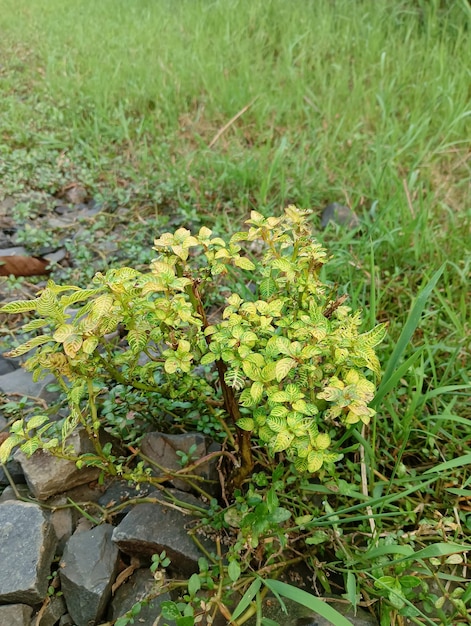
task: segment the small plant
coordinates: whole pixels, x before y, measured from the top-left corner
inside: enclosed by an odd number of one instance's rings
[[[17,444],[28,454],[45,447],[55,454],[64,455],[67,436],[80,425],[85,428],[96,445],[96,458],[87,455],[86,462],[116,473],[98,441],[97,432],[106,425],[97,412],[98,397],[110,382],[176,399],[186,396],[204,378],[210,406],[222,402],[227,415],[218,418],[239,459],[230,479],[232,487],[240,487],[254,467],[252,442],[262,443],[271,457],[282,452],[300,472],[315,472],[342,457],[335,439],[337,432],[359,423],[368,423],[375,411],[368,406],[374,395],[375,385],[364,376],[367,369],[379,376],[380,368],[374,349],[386,333],[384,324],[361,334],[361,316],[344,305],[346,297],[336,298],[331,287],[321,281],[319,272],[327,259],[326,251],[311,236],[307,213],[290,205],[282,217],[265,217],[253,210],[247,231],[237,232],[227,242],[202,226],[197,236],[183,228],[161,235],[154,243],[159,255],[146,273],[127,267],[96,274],[91,288],[82,289],[72,285],[58,285],[51,281],[36,299],[12,302],[2,307],[1,312],[19,313],[35,311],[38,317],[26,323],[22,330],[43,332],[8,353],[14,357],[36,349],[25,365],[37,379],[51,371],[57,378],[68,399],[70,414],[63,424],[61,437],[51,436],[53,426],[46,416],[37,416],[27,423],[19,420],[0,449],[2,461]],[[211,290],[219,283],[229,292],[221,320],[210,324]],[[253,252],[252,259],[242,252],[242,242]],[[255,295],[244,285],[249,282],[258,286]],[[204,373],[211,366],[216,374]]]

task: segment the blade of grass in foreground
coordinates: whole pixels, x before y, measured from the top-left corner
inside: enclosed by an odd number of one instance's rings
[[[402,367],[396,370],[398,364],[417,327],[429,296],[435,287],[443,272],[446,264],[444,263],[435,273],[427,284],[419,293],[410,311],[409,315],[395,347],[388,361],[382,380],[371,406],[377,406],[387,393],[391,391],[404,372],[404,368]],[[415,354],[406,361],[410,366],[414,360]]]
[[[351,622],[332,607],[322,600],[305,591],[292,586],[286,583],[271,579],[267,579],[262,582],[276,595],[281,595],[302,605],[328,620],[335,626],[352,626]]]

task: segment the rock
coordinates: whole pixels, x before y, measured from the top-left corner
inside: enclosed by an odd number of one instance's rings
[[[111,594],[111,588],[116,575],[118,564],[118,548],[111,540],[113,527],[107,523],[90,530],[74,534],[67,542],[61,562],[60,576],[61,580],[61,586],[68,611],[77,626],[87,626],[101,618],[106,609],[107,604]]]
[[[34,605],[42,601],[46,597],[48,585],[47,577],[50,573],[50,569],[56,544],[56,538],[52,526],[39,506],[35,504],[16,501],[8,501],[0,504],[0,603],[22,603],[30,605]]]
[[[338,225],[347,227],[354,230],[360,226],[360,221],[357,215],[347,206],[335,202],[328,205],[323,211],[321,217],[321,228],[325,229],[330,221],[331,221]]]
[[[0,503],[10,501],[16,501],[17,497],[12,487],[8,485],[3,491],[0,497]],[[15,485],[16,489],[20,495],[20,497],[24,497],[26,498],[31,497],[28,487],[24,484]]]
[[[189,576],[193,573],[198,572],[198,559],[203,555],[186,531],[194,517],[186,514],[181,510],[169,507],[161,502],[143,504],[135,507],[114,530],[113,539],[122,551],[127,554],[146,558],[150,561],[152,555],[164,551],[171,560],[170,570]],[[201,502],[188,493],[172,491],[180,500],[193,505],[201,507]],[[214,551],[214,545],[204,537],[197,537],[209,552]]]
[[[114,481],[99,498],[98,503],[102,508],[109,509],[124,503],[133,498],[140,498],[148,495],[151,487],[148,483],[141,483],[136,486],[132,486],[126,481]],[[131,508],[130,505],[113,514],[113,523],[119,522],[130,512]]]
[[[112,601],[108,614],[108,619],[113,622],[130,610],[136,603],[146,599],[151,594],[156,592],[156,583],[152,574],[149,569],[141,568],[134,572],[130,578],[118,588]],[[157,619],[161,615],[160,606],[163,601],[170,601],[171,597],[168,593],[164,593],[152,599],[149,603],[144,603],[142,609],[134,621],[141,626],[153,626]]]
[[[20,464],[16,460],[12,460],[6,463],[6,468],[11,478],[15,484],[22,483],[24,484],[25,480],[24,474]],[[2,466],[0,466],[0,487],[4,486],[8,486],[10,483],[8,478]]]
[[[33,397],[40,398],[51,404],[58,398],[59,394],[57,391],[52,392],[48,391],[47,386],[57,381],[52,374],[47,376],[39,381],[34,382],[32,378],[32,373],[22,369],[17,369],[0,376],[0,391],[7,395],[12,393]]]
[[[76,486],[95,480],[99,474],[99,469],[93,467],[78,469],[75,462],[57,458],[45,450],[39,450],[29,457],[20,451],[15,452],[14,458],[20,462],[25,475],[26,481],[33,495],[39,500],[43,500]],[[67,440],[73,447],[77,455],[93,451],[93,446],[84,429],[78,429]]]
[[[143,453],[159,465],[172,471],[177,471],[182,469],[181,460],[181,456],[176,453],[180,451],[188,455],[194,445],[196,449],[191,453],[191,457],[196,460],[201,458],[207,454],[207,449],[206,438],[202,435],[198,433],[193,433],[174,435],[170,435],[158,432],[152,432],[146,434],[142,440],[140,448]],[[208,480],[213,480],[215,485],[218,485],[215,459],[211,462],[207,463],[202,463],[188,473]],[[185,491],[191,491],[191,486],[183,480],[176,478],[169,478],[169,482],[176,488]],[[165,474],[153,465],[153,472],[159,477]],[[190,459],[189,464],[193,463]]]
[[[18,368],[18,364],[16,362],[1,355],[0,356],[0,376],[2,376],[10,372],[14,371]]]
[[[53,595],[49,600],[42,610],[40,617],[36,616],[34,623],[34,626],[54,626],[66,612],[66,607],[65,602],[62,596]]]
[[[0,606],[0,624],[7,626],[30,626],[33,609],[31,607],[24,604],[12,604],[4,606]]]
[[[87,198],[87,193],[86,189],[82,186],[78,184],[71,184],[65,191],[64,195],[67,201],[74,205],[78,205],[84,203]]]

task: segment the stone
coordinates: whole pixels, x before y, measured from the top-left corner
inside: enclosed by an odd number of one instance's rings
[[[0,356],[0,376],[2,376],[10,372],[15,371],[18,367],[17,363],[11,359],[9,359],[1,355]]]
[[[170,570],[189,576],[198,571],[198,560],[203,554],[189,536],[187,530],[194,518],[193,516],[184,512],[182,508],[177,509],[160,502],[141,504],[135,507],[114,530],[113,539],[122,551],[129,555],[146,558],[150,561],[152,555],[164,551],[171,560]],[[173,494],[180,500],[189,504],[201,507],[201,502],[190,494],[173,490]],[[209,552],[214,551],[214,545],[207,538],[197,537]]]
[[[31,607],[24,604],[12,604],[4,606],[0,606],[0,624],[6,626],[30,626],[33,609]]]
[[[0,604],[9,603],[19,603],[34,605],[43,601],[47,594],[48,580],[51,564],[55,554],[56,539],[53,528],[42,509],[36,504],[17,501],[8,501],[0,503]]]
[[[158,432],[152,432],[146,434],[143,438],[140,446],[141,452],[159,465],[172,471],[177,471],[182,469],[181,460],[181,456],[177,454],[178,450],[188,455],[192,446],[196,447],[195,451],[191,453],[191,457],[195,459],[199,459],[203,457],[208,453],[206,439],[201,433],[192,433],[173,435],[166,434]],[[215,459],[211,462],[202,463],[189,472],[190,474],[201,477],[205,480],[213,480],[217,485],[217,473]],[[169,477],[169,483],[178,489],[185,491],[190,491],[191,487],[186,481],[176,478]],[[158,477],[165,474],[153,465],[153,471]]]
[[[0,503],[10,501],[14,501],[18,500],[17,496],[12,487],[8,485],[3,491],[0,496]],[[26,484],[18,484],[14,486],[21,498],[27,498],[32,497]]]
[[[99,474],[99,469],[93,467],[78,469],[75,462],[57,458],[45,450],[39,450],[29,457],[18,450],[13,457],[20,462],[25,475],[26,481],[34,497],[40,500],[44,500],[52,496],[96,479]],[[67,441],[74,449],[77,455],[93,451],[93,445],[84,429],[79,429],[71,434]]]
[[[150,570],[146,568],[140,568],[134,572],[130,578],[118,588],[111,603],[108,614],[108,619],[113,622],[131,609],[135,603],[140,602],[156,591],[156,582]],[[170,601],[172,597],[167,593],[163,593],[144,604],[139,614],[135,619],[135,623],[141,626],[153,626],[159,616],[161,615],[160,606],[163,601]]]
[[[12,480],[15,484],[22,483],[24,484],[25,480],[24,474],[20,464],[16,460],[7,461],[6,468]],[[2,466],[0,466],[0,486],[8,486],[10,483],[9,479]]]
[[[97,621],[103,616],[111,594],[111,588],[116,576],[119,555],[117,546],[111,541],[113,527],[108,524],[103,524],[90,530],[74,534],[67,542],[60,565],[61,588],[63,592],[68,611],[77,626],[86,626]]]
[[[360,226],[360,221],[357,215],[347,206],[335,202],[328,205],[323,211],[321,217],[321,228],[325,229],[330,221],[338,225],[347,227],[354,230]]]
[[[142,498],[149,494],[151,487],[148,483],[141,483],[135,486],[131,485],[126,481],[113,481],[99,499],[98,504],[105,509],[110,509],[121,504],[125,503],[129,500],[135,498]],[[112,514],[113,523],[118,523],[131,511],[131,506],[127,506]]]
[[[46,604],[42,606],[40,617],[36,616],[34,622],[34,626],[54,626],[66,612],[67,608],[64,600],[62,596],[53,595]]]
[[[59,394],[57,391],[50,392],[47,388],[50,384],[56,382],[55,377],[51,374],[36,382],[32,380],[32,373],[20,368],[2,375],[0,378],[0,391],[7,395],[12,393],[43,399],[46,403],[51,404],[58,398]]]

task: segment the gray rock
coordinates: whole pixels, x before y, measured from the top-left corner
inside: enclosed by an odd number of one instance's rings
[[[78,469],[75,462],[56,458],[47,451],[39,450],[29,457],[20,451],[15,452],[14,458],[20,462],[25,475],[26,481],[33,495],[39,500],[43,500],[69,489],[96,479],[99,474],[99,469],[93,467]],[[84,429],[79,429],[72,434],[67,441],[72,445],[77,455],[93,451],[93,446]]]
[[[35,504],[16,501],[8,501],[0,504],[0,603],[21,603],[32,605],[39,603],[46,597],[48,585],[47,577],[50,573],[50,568],[54,555],[56,539],[52,526],[39,506]]]
[[[24,604],[11,604],[4,606],[0,606],[0,624],[6,626],[30,626],[31,618],[33,610],[31,607]]]
[[[19,483],[24,483],[25,479],[23,471],[20,464],[16,460],[12,460],[6,463],[6,468],[9,474],[15,485]],[[0,486],[8,486],[10,483],[8,478],[2,466],[0,466]]]
[[[207,454],[206,438],[201,434],[197,433],[193,433],[174,435],[170,435],[158,432],[152,432],[146,434],[142,440],[140,448],[143,453],[159,465],[172,471],[177,471],[182,469],[181,460],[181,456],[177,454],[178,450],[188,455],[192,446],[196,446],[196,450],[190,455],[195,459],[199,459]],[[203,463],[189,473],[207,480],[217,481],[217,473],[214,460],[213,462]],[[169,478],[169,482],[176,488],[185,491],[191,491],[191,486],[183,480],[176,478]],[[161,476],[165,473],[153,466],[153,470],[157,476]]]
[[[114,621],[122,616],[132,608],[136,602],[140,602],[156,592],[156,583],[152,574],[149,569],[142,568],[135,571],[131,577],[123,584],[118,589],[110,606],[108,617],[109,621]],[[171,597],[168,593],[164,593],[143,604],[143,606],[135,621],[141,626],[152,626],[161,613],[160,606],[163,601],[170,601]]]
[[[65,602],[62,596],[53,595],[45,606],[43,611],[39,619],[36,617],[34,621],[34,626],[54,626],[66,612],[66,607]]]
[[[118,563],[118,548],[111,540],[113,527],[107,523],[90,530],[74,534],[67,542],[61,562],[60,576],[61,580],[61,586],[68,611],[77,626],[87,626],[101,618],[106,609],[111,593],[111,588],[116,575]]]
[[[183,510],[172,508],[159,502],[143,504],[135,507],[114,530],[113,539],[122,551],[128,554],[150,559],[152,555],[164,551],[171,560],[171,569],[187,576],[198,571],[198,560],[203,554],[189,536],[187,530],[194,518],[189,514],[185,514]],[[175,491],[181,501],[201,507],[201,502],[189,494]],[[213,544],[204,537],[197,537],[210,552],[215,550]]]
[[[321,217],[321,228],[324,230],[331,221],[341,226],[345,226],[351,229],[357,229],[360,225],[360,221],[357,215],[347,206],[335,202],[328,205],[323,211]]]
[[[114,481],[99,498],[98,503],[100,506],[106,509],[110,509],[113,507],[124,503],[131,499],[144,497],[148,495],[151,489],[150,485],[146,483],[141,483],[137,486],[132,486],[126,481]],[[131,506],[128,506],[113,514],[113,523],[115,524],[120,522],[131,510]]]
[[[22,369],[17,369],[8,373],[4,374],[0,377],[0,391],[8,395],[14,393],[32,397],[41,398],[51,405],[58,397],[58,392],[51,392],[47,390],[47,385],[57,381],[52,374],[47,376],[39,381],[34,382],[32,378],[32,373]]]
[[[10,372],[15,371],[18,367],[17,363],[16,363],[12,360],[0,355],[0,376],[2,376]]]
[[[11,486],[5,488],[0,496],[0,503],[10,501],[14,501],[18,500],[17,496]],[[20,496],[26,498],[31,497],[28,487],[24,484],[15,485],[16,489]]]

